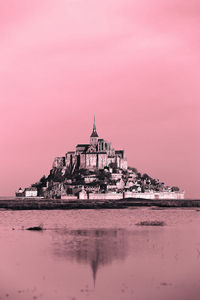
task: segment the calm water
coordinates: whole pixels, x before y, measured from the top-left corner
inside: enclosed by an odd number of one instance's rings
[[[22,299],[26,300],[35,299],[53,300],[58,299],[64,300],[93,299],[125,300],[132,299],[140,300],[149,299],[200,299],[200,211],[193,209],[171,209],[163,210],[147,208],[139,208],[137,209],[111,210],[37,211],[0,211],[0,299]],[[134,225],[139,222],[148,220],[157,220],[166,222],[165,227],[147,227]],[[42,223],[47,230],[40,232],[23,231],[23,227],[35,226]]]

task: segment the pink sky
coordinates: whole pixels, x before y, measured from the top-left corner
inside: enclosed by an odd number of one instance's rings
[[[100,0],[29,0],[0,0],[0,135],[1,139],[0,156],[1,170],[0,195],[12,195],[19,186],[25,187],[38,180],[44,174],[48,174],[55,156],[60,156],[73,149],[77,143],[88,142],[92,127],[93,112],[96,114],[97,131],[101,137],[110,140],[115,148],[124,148],[130,165],[170,185],[178,186],[185,190],[188,197],[200,197],[199,171],[200,167],[200,34],[200,0]]]

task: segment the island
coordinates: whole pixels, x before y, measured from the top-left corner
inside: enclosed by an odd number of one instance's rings
[[[147,174],[141,174],[136,168],[128,166],[127,158],[123,149],[117,150],[113,148],[111,143],[99,137],[96,129],[95,116],[94,117],[93,128],[90,137],[90,142],[87,144],[77,144],[75,151],[69,151],[63,156],[55,158],[51,169],[48,176],[43,176],[39,181],[24,189],[20,188],[16,193],[16,197],[31,198],[57,199],[74,201],[83,200],[87,200],[104,201],[109,200],[114,201],[136,199],[153,199],[151,200],[168,199],[179,200],[184,199],[184,191],[180,191],[178,187],[174,186],[170,187],[159,181],[159,179],[155,179]]]

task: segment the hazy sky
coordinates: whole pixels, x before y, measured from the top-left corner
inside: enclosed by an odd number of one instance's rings
[[[178,186],[185,190],[188,197],[200,197],[200,25],[200,0],[75,0],[0,0],[0,135],[1,139],[0,152],[1,175],[0,180],[0,195],[12,195],[19,186],[25,187],[38,180],[43,174],[47,175],[55,156],[63,155],[74,148],[77,143],[87,143],[92,129],[93,112],[96,114],[97,131],[101,137],[110,140],[114,147],[125,149],[129,164],[170,185]]]

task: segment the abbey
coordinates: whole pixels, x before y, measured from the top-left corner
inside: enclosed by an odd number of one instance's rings
[[[103,139],[100,139],[96,130],[95,117],[94,118],[93,129],[90,138],[90,144],[78,144],[75,151],[71,151],[66,153],[65,157],[56,157],[53,164],[53,168],[57,168],[66,166],[72,169],[78,168],[79,169],[103,169],[110,166],[110,165],[114,165],[118,168],[123,169],[127,169],[127,160],[124,155],[124,150],[116,150],[112,147],[111,143]]]

